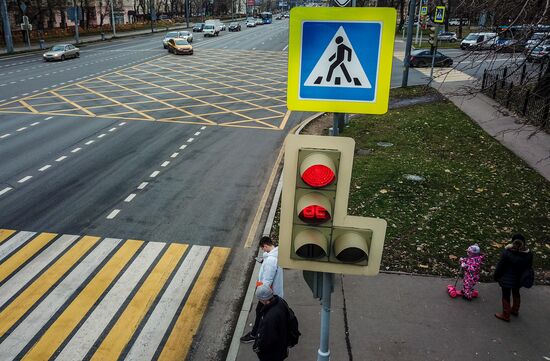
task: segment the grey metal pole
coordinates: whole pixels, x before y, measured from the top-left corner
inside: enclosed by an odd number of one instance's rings
[[[433,48],[432,58],[430,74],[430,79],[428,85],[431,84],[431,83],[433,79],[433,74],[435,62],[435,57],[437,50],[438,41],[439,25],[436,25],[436,27],[434,39],[435,44],[434,45],[432,48]]]
[[[30,35],[29,29],[27,25],[26,32],[26,37],[27,47],[30,49],[31,48]]]
[[[407,39],[405,52],[404,65],[402,84],[402,87],[407,87],[408,83],[409,67],[409,61],[412,43],[412,36],[414,19],[415,9],[415,0],[409,0],[409,10],[407,32]]]
[[[77,45],[80,41],[79,40],[79,12],[77,7],[76,0],[73,1],[74,6],[75,32],[75,39]]]
[[[0,0],[0,12],[2,17],[3,29],[4,37],[6,45],[6,49],[7,53],[13,53],[14,51],[13,41],[8,14],[6,0]]]
[[[415,43],[418,44],[419,42],[420,23],[420,19],[422,6],[422,0],[420,0],[420,2],[418,12],[418,19],[417,23],[416,32]]]
[[[116,33],[115,18],[113,8],[113,1],[115,0],[110,0],[111,18],[111,23],[112,27],[113,37],[116,37]]]
[[[329,273],[323,273],[322,307],[321,314],[321,324],[320,343],[320,347],[318,351],[317,361],[329,361],[330,359],[329,339],[330,317],[331,302],[332,282],[332,275]]]
[[[189,0],[187,0],[185,1],[186,11],[186,28],[189,28]]]

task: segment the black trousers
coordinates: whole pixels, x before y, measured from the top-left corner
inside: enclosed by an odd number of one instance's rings
[[[264,304],[259,301],[258,302],[256,308],[256,314],[255,321],[253,327],[251,331],[251,335],[256,336],[258,332],[258,330],[260,319],[260,314],[264,306]]]
[[[510,295],[513,294],[516,298],[520,296],[519,288],[510,288],[502,287],[502,298],[506,300],[509,304],[510,302]]]

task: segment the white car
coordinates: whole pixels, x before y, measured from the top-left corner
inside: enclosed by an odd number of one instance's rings
[[[204,37],[208,37],[219,36],[219,29],[216,25],[212,24],[205,24],[204,28],[203,29],[203,33]]]
[[[68,58],[78,58],[80,55],[79,48],[75,47],[71,44],[58,44],[53,46],[50,50],[43,54],[43,58],[47,63],[47,61],[60,60],[62,61]]]
[[[193,39],[193,34],[188,31],[175,31],[171,32],[168,32],[163,39],[163,46],[166,50],[168,47],[168,41],[171,39],[183,39],[190,43],[192,43]]]
[[[470,33],[467,37],[462,40],[460,47],[463,50],[468,50],[466,49],[472,50],[491,49],[496,47],[497,35],[496,33],[483,32],[481,33]]]
[[[453,43],[457,41],[458,40],[457,37],[456,33],[452,32],[440,32],[438,35],[438,40],[443,41],[447,41]]]
[[[255,27],[256,25],[256,23],[254,19],[247,19],[246,22],[246,27]]]

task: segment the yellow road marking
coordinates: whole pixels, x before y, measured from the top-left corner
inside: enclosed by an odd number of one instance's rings
[[[24,100],[20,100],[20,104],[21,104],[28,109],[33,113],[37,114],[38,112],[38,111],[26,102]]]
[[[0,282],[4,281],[8,277],[18,268],[34,255],[42,249],[53,239],[57,236],[57,234],[51,233],[42,233],[27,243],[18,251],[2,263],[0,265]]]
[[[10,236],[16,232],[15,230],[4,229],[0,229],[0,244],[10,237]]]
[[[185,244],[172,243],[169,247],[138,291],[134,296],[122,314],[94,354],[91,360],[117,360],[136,330],[167,280],[172,273],[188,246]]]
[[[100,239],[96,237],[85,236],[50,267],[12,302],[0,312],[0,338],[37,302],[67,271],[71,269],[74,264],[78,262],[81,257]]]
[[[246,248],[250,248],[255,237],[260,220],[265,208],[271,189],[279,167],[280,162],[281,162],[284,150],[284,147],[282,146],[273,167],[267,184],[258,208],[254,218],[244,246]]]
[[[91,116],[95,117],[96,115],[93,113],[82,107],[76,103],[66,98],[59,94],[55,91],[52,91],[51,93],[70,104],[76,108],[86,113]]]
[[[290,116],[291,112],[292,111],[288,110],[287,111],[284,118],[283,119],[283,120],[279,127],[281,130],[285,128],[286,124],[287,123]]]
[[[159,361],[185,360],[193,339],[197,331],[209,301],[216,286],[221,272],[230,252],[229,248],[214,247],[211,252],[181,312],[159,357]]]
[[[123,245],[79,294],[54,323],[50,326],[46,332],[24,357],[22,360],[48,360],[92,307],[110,285],[124,267],[139,249],[143,242],[135,240],[128,240]]]

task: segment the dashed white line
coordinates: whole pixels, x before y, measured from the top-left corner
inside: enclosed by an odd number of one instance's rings
[[[112,132],[116,130],[118,128],[115,127],[110,129],[109,128],[109,132]]]
[[[62,156],[55,160],[56,162],[60,162],[66,159],[68,157],[66,156]]]
[[[112,211],[106,218],[108,219],[112,219],[116,217],[120,211],[119,209],[116,209]]]
[[[126,122],[122,122],[117,125],[122,126],[126,124]]]
[[[283,49],[284,52],[288,47],[290,45],[286,45]]]
[[[23,127],[18,129],[15,131],[19,132],[24,130],[28,128],[27,127]]]
[[[39,122],[35,122],[29,125],[32,126],[30,127],[35,126],[41,123]]]
[[[165,167],[169,165],[170,161],[166,161],[162,163],[161,166],[161,167]]]
[[[181,150],[185,149],[187,146],[188,145],[182,145],[178,148]]]
[[[4,188],[4,189],[0,191],[0,196],[4,194],[13,189],[14,188],[8,187]]]
[[[148,182],[142,182],[137,188],[137,189],[141,189],[140,190],[145,188],[148,184]]]
[[[97,137],[99,138],[101,138],[107,135],[103,133],[104,134],[101,134]]]
[[[25,93],[21,95],[26,96],[30,94],[28,93]]]
[[[203,126],[199,129],[203,130],[206,129],[206,126]]]
[[[194,136],[197,136],[201,134],[201,132],[198,132],[194,133]]]
[[[86,141],[85,145],[89,145],[95,142],[93,141],[95,140],[91,140],[87,142]]]
[[[129,195],[124,201],[125,202],[131,202],[134,198],[136,195],[137,194],[133,194],[133,193]]]
[[[179,154],[180,153],[176,152],[172,154],[171,157],[172,158],[176,158]]]
[[[5,134],[1,136],[0,135],[0,139],[2,139],[10,136],[12,134],[8,133],[6,134]]]
[[[54,117],[50,116],[46,118],[45,119],[45,120],[49,120],[53,118]]]
[[[194,138],[190,138],[186,141],[189,143],[194,141]]]
[[[41,172],[45,171],[46,170],[52,166],[50,165],[46,165],[42,167],[38,170]]]
[[[27,181],[33,177],[31,176],[27,176],[23,178],[18,181],[18,183],[23,183]]]
[[[157,176],[160,172],[161,171],[153,171],[155,172],[151,173],[150,177],[153,178]]]
[[[71,153],[75,153],[81,150],[83,148],[77,147],[79,148],[76,148],[72,150],[71,149]]]

